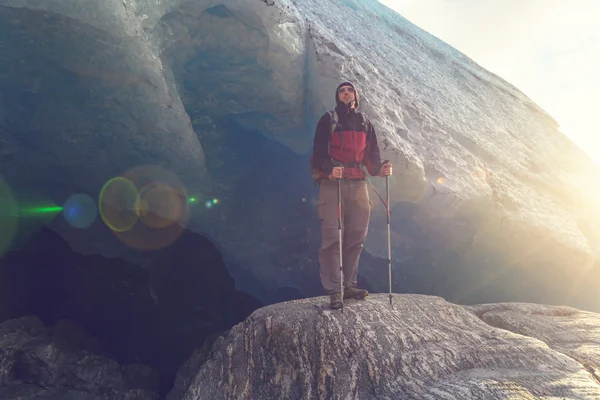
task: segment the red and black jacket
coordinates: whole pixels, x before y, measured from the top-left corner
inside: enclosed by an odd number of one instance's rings
[[[313,167],[320,172],[319,180],[328,178],[332,171],[335,164],[344,167],[344,178],[353,179],[364,179],[366,175],[362,167],[364,165],[371,176],[380,176],[381,166],[382,166],[376,134],[373,126],[368,118],[364,118],[353,108],[348,108],[344,103],[338,103],[335,109],[338,115],[338,123],[331,137],[330,113],[326,113],[320,118],[316,128],[313,147]]]

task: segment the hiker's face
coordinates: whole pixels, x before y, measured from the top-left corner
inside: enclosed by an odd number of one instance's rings
[[[348,105],[355,100],[355,89],[349,86],[342,86],[342,87],[338,89],[338,99],[342,102]]]

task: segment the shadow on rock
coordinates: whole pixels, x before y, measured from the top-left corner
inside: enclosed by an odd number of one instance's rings
[[[96,353],[110,358],[121,364],[142,363],[155,368],[159,374],[158,392],[163,394],[170,390],[177,370],[196,348],[200,347],[210,335],[217,335],[244,319],[262,304],[252,297],[236,290],[218,251],[209,241],[201,236],[186,232],[170,247],[154,253],[145,268],[130,264],[122,260],[74,253],[65,241],[52,231],[44,229],[21,249],[7,254],[0,262],[0,321],[31,315],[37,316],[45,324],[51,326],[63,319],[73,320],[98,340],[88,347]]]

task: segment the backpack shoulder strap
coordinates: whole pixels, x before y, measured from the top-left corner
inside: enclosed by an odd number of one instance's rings
[[[334,131],[338,124],[338,115],[336,111],[334,109],[333,111],[329,111],[330,117],[330,135],[332,135]]]
[[[360,114],[362,121],[363,124],[365,128],[366,131],[367,129],[367,118],[365,114],[361,112],[358,114]]]
[[[337,111],[333,110],[328,112],[330,116],[330,134],[328,140],[328,153],[330,156],[330,150],[331,138],[338,124],[338,116]],[[340,141],[341,139],[341,130],[340,132]]]

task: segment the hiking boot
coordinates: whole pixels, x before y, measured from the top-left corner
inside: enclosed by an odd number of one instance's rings
[[[342,299],[340,292],[338,292],[330,294],[330,308],[333,309],[338,309],[342,307],[343,306]]]
[[[368,291],[363,289],[359,289],[355,287],[349,287],[344,289],[344,299],[363,299],[368,296]]]

